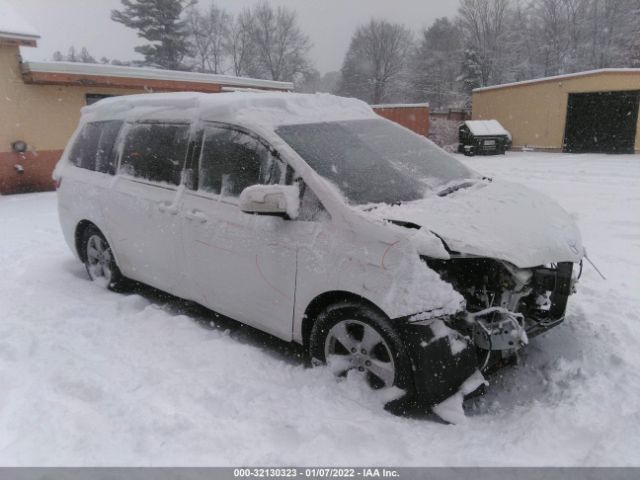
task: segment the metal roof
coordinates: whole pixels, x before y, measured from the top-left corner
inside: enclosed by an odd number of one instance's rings
[[[40,37],[36,30],[9,4],[7,2],[0,0],[0,38],[14,40],[26,40],[33,41],[39,39]]]
[[[46,73],[79,75],[157,80],[205,83],[217,84],[223,86],[231,86],[280,90],[293,90],[293,83],[214,74],[157,69],[145,67],[130,67],[105,64],[96,64],[72,62],[38,62],[28,61],[22,63],[23,73]]]
[[[640,74],[640,68],[603,68],[605,69],[600,69],[577,72],[573,73],[533,79],[518,82],[514,82],[490,86],[473,89],[473,92],[479,92],[498,89],[522,86],[546,82],[583,77],[599,74],[614,73],[622,73],[627,74],[631,73]]]

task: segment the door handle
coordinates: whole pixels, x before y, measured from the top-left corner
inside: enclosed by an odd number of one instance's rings
[[[167,213],[172,215],[176,215],[178,212],[178,208],[174,206],[169,202],[161,202],[159,203],[158,204],[158,210],[163,213]]]
[[[187,211],[185,214],[185,218],[195,221],[199,221],[200,223],[204,223],[208,221],[208,218],[202,211],[194,209],[193,210]]]

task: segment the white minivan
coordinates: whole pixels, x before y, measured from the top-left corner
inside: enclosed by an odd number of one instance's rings
[[[54,173],[58,186],[59,215],[66,241],[83,263],[91,279],[115,290],[130,279],[169,292],[285,340],[304,345],[314,363],[327,363],[336,376],[357,375],[375,389],[395,386],[405,391],[402,403],[435,405],[462,389],[469,392],[468,378],[482,378],[477,372],[512,359],[530,338],[562,322],[584,253],[580,235],[570,216],[550,199],[523,186],[482,176],[421,136],[376,115],[364,102],[323,94],[241,92],[218,94],[179,93],[136,95],[106,99],[82,109],[82,118]]]

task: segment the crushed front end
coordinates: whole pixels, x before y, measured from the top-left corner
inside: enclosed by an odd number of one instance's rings
[[[472,340],[478,351],[478,358],[482,370],[508,363],[517,357],[517,351],[528,343],[528,339],[540,334],[564,321],[568,298],[575,290],[575,285],[580,276],[582,265],[569,262],[563,262],[531,268],[518,268],[507,262],[493,259],[453,254],[450,260],[424,258],[429,267],[438,272],[444,280],[452,284],[456,290],[462,294],[466,301],[466,311],[448,321],[449,326]]]

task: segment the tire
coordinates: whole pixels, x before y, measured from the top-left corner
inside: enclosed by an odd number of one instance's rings
[[[114,291],[122,291],[126,286],[126,279],[121,273],[115,261],[111,248],[102,232],[96,226],[90,225],[82,232],[81,243],[81,256],[90,280],[104,287]]]
[[[360,370],[372,390],[394,386],[407,392],[402,398],[386,404],[388,409],[396,410],[395,406],[400,405],[402,400],[412,397],[415,390],[410,359],[401,338],[391,325],[385,315],[370,307],[354,302],[342,302],[329,307],[319,314],[312,328],[309,341],[309,353],[314,364],[328,364],[337,377],[344,377],[350,370]],[[328,356],[333,358],[327,363]]]

